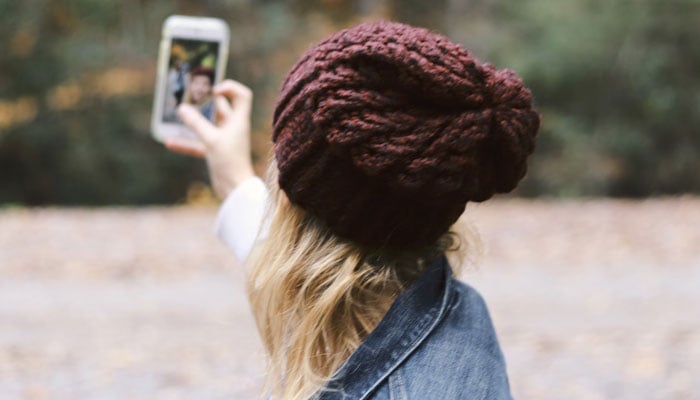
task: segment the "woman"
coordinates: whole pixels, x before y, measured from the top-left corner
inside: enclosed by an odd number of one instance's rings
[[[269,174],[270,205],[267,219],[255,247],[251,232],[258,230],[267,196],[264,184],[254,175],[250,160],[249,123],[252,93],[235,81],[226,81],[214,88],[220,123],[215,127],[188,107],[180,107],[181,118],[201,137],[201,143],[168,141],[169,149],[206,157],[215,190],[225,201],[219,216],[219,234],[242,260],[249,255],[249,297],[269,358],[269,392],[274,399],[510,399],[504,360],[484,302],[472,288],[452,278],[451,267],[444,255],[459,246],[459,238],[449,231],[469,201],[484,201],[496,193],[511,191],[525,174],[527,157],[532,153],[539,122],[530,93],[511,70],[498,70],[475,59],[469,52],[446,38],[423,29],[397,23],[376,22],[338,32],[310,49],[294,66],[282,86],[273,118],[274,161]]]
[[[214,70],[206,67],[198,67],[190,70],[187,88],[184,98],[184,102],[193,105],[198,108],[201,114],[211,121],[214,115],[214,104],[212,98],[212,87],[214,79]]]

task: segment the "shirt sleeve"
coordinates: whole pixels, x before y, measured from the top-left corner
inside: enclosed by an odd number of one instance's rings
[[[215,226],[215,233],[219,238],[235,255],[240,262],[244,262],[250,253],[253,246],[257,241],[265,238],[267,229],[261,230],[269,196],[267,189],[263,181],[258,177],[252,177],[245,180],[229,194],[220,207],[217,216]]]

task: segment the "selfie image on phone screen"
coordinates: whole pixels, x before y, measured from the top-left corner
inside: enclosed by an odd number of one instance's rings
[[[171,42],[164,98],[162,122],[180,122],[176,112],[177,107],[183,102],[193,105],[209,120],[214,120],[214,107],[212,91],[216,76],[217,56],[219,52],[219,42],[212,41],[172,38]]]

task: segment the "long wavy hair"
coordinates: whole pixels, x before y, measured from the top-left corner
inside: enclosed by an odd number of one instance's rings
[[[268,173],[268,186],[272,194],[267,217],[269,225],[266,239],[254,248],[249,261],[248,293],[256,323],[268,356],[267,380],[263,395],[278,399],[307,399],[320,390],[383,317],[396,297],[424,271],[430,261],[441,254],[447,253],[453,265],[460,265],[465,258],[467,248],[475,250],[478,246],[478,236],[458,234],[452,230],[441,237],[433,246],[410,251],[363,247],[335,235],[317,218],[290,202],[277,185],[277,167],[273,160]]]

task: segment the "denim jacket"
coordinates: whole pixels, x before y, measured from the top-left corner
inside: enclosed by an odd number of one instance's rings
[[[504,359],[486,306],[480,295],[471,287],[454,279],[445,256],[436,260],[428,270],[410,287],[399,296],[375,329],[349,358],[325,389],[313,396],[319,400],[354,399],[391,400],[450,400],[454,399],[487,400],[511,399]]]

